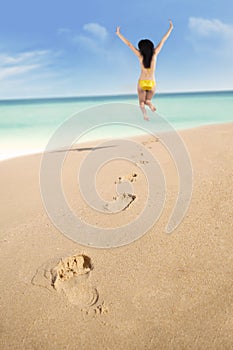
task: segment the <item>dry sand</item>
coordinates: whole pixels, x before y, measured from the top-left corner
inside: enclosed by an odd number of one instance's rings
[[[1,266],[0,323],[0,349],[182,349],[233,349],[233,222],[232,218],[233,198],[233,141],[233,124],[200,127],[180,132],[191,157],[194,175],[192,200],[187,215],[179,226],[171,235],[167,235],[164,231],[176,199],[178,188],[176,169],[160,142],[150,137],[140,139],[141,144],[159,158],[167,183],[167,197],[162,215],[150,231],[133,243],[126,246],[112,249],[99,249],[82,246],[66,237],[55,228],[47,216],[41,200],[39,182],[39,175],[41,155],[28,156],[6,161],[0,163],[1,208],[0,227]],[[77,165],[90,151],[86,150],[70,152],[64,168],[63,181],[66,194],[72,209],[90,223],[104,226],[125,224],[139,213],[145,203],[146,181],[138,167],[125,161],[116,161],[100,170],[96,182],[99,193],[107,200],[111,200],[115,193],[115,182],[126,175],[131,180],[136,198],[125,210],[113,215],[105,214],[97,215],[81,201],[76,182]]]

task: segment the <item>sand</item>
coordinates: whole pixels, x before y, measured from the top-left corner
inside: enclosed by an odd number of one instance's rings
[[[200,127],[179,132],[189,152],[193,169],[193,191],[191,203],[186,216],[172,234],[165,234],[165,228],[176,199],[178,188],[176,168],[160,142],[149,136],[138,139],[139,143],[158,158],[165,174],[167,190],[165,206],[159,219],[147,233],[131,244],[113,249],[98,249],[81,245],[71,240],[56,229],[48,217],[41,200],[39,178],[41,154],[0,162],[0,184],[1,188],[0,205],[1,288],[0,301],[0,349],[11,349],[233,349],[233,222],[232,218],[233,198],[233,141],[233,124]],[[71,206],[83,219],[100,226],[123,225],[138,215],[146,202],[146,182],[142,172],[136,165],[120,160],[101,168],[96,180],[98,191],[105,200],[117,201],[115,190],[116,184],[126,180],[131,184],[136,199],[127,201],[125,210],[120,198],[115,206],[107,208],[115,214],[103,213],[99,216],[82,201],[77,186],[77,166],[92,150],[87,148],[69,152],[63,175],[64,189]]]

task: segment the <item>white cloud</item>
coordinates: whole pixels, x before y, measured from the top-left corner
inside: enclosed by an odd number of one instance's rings
[[[108,37],[109,35],[107,29],[97,23],[88,23],[83,26],[83,30],[88,34],[82,34],[74,35],[72,38],[72,42],[76,44],[80,44],[90,51],[95,54],[102,54],[106,55],[109,51],[105,48],[108,42]]]
[[[196,33],[201,36],[209,36],[218,34],[223,36],[225,37],[229,37],[233,38],[233,25],[223,23],[223,22],[218,19],[207,19],[199,17],[190,17],[189,20],[189,27],[192,32]]]
[[[2,80],[8,78],[8,77],[17,75],[28,72],[29,71],[33,70],[39,67],[39,65],[25,65],[23,66],[19,66],[9,67],[1,68],[0,66],[0,80]]]
[[[0,66],[5,65],[17,64],[23,62],[31,60],[38,60],[49,53],[49,51],[47,50],[39,50],[37,51],[25,52],[16,54],[15,56],[7,54],[0,54]]]
[[[0,80],[6,79],[10,77],[28,72],[45,66],[48,64],[49,60],[50,51],[46,50],[37,50],[33,51],[22,52],[12,55],[5,53],[0,53]]]
[[[206,58],[211,56],[211,61],[212,63],[214,58],[219,59],[218,64],[229,64],[229,59],[232,63],[233,51],[233,25],[225,23],[218,19],[209,19],[198,17],[190,17],[188,22],[189,32],[187,38],[192,45],[196,53],[202,55],[204,54]]]
[[[72,36],[72,42],[84,48],[88,51],[94,56],[101,59],[102,63],[104,61],[106,65],[106,68],[102,74],[106,74],[106,71],[114,77],[119,72],[123,76],[131,71],[134,73],[137,61],[133,54],[124,47],[120,41],[116,39],[114,41],[113,35],[104,27],[96,23],[88,23],[83,26],[83,32]],[[87,67],[90,63],[90,68],[96,76],[98,74],[96,68],[89,60],[85,63]],[[111,70],[114,64],[114,72]]]
[[[84,25],[83,28],[85,31],[90,33],[96,37],[97,38],[103,41],[107,38],[108,34],[107,29],[103,26],[97,23],[88,23]]]
[[[130,52],[126,53],[124,47],[120,43],[119,47],[114,41],[113,38],[106,28],[97,23],[88,23],[83,26],[83,32],[79,34],[72,33],[70,37],[71,42],[74,44],[80,45],[93,54],[99,56],[104,57],[106,63],[124,65],[125,68],[125,62],[131,63],[130,56],[131,58]]]

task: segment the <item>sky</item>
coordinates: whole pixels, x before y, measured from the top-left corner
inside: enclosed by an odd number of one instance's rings
[[[158,56],[156,72],[157,92],[175,92],[221,90],[233,90],[233,0],[149,0],[145,1],[131,0],[123,1],[91,0],[87,1],[71,0],[42,0],[38,1],[20,0],[1,1],[0,24],[0,99],[44,97],[59,97],[95,95],[112,95],[136,93],[137,81],[140,73],[138,59],[128,47],[122,43],[115,33],[117,25],[121,27],[122,34],[136,46],[140,39],[149,38],[156,46],[169,28],[169,18],[173,21],[174,29]]]

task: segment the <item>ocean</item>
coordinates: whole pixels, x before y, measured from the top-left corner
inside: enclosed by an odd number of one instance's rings
[[[106,116],[96,115],[94,109],[103,105],[103,113],[106,113],[106,106],[111,103],[115,109],[117,103],[124,109],[124,104],[128,104],[138,106],[137,95],[126,95],[124,96],[79,97],[63,98],[34,99],[16,100],[0,100],[0,160],[3,160],[23,155],[34,153],[43,152],[49,140],[56,130],[61,125],[72,116],[89,109],[92,113],[88,114],[88,125],[92,125],[101,124],[101,119],[106,120]],[[233,122],[233,91],[222,91],[220,92],[208,92],[157,94],[153,99],[158,114],[162,116],[177,130],[197,127],[203,125]],[[127,134],[132,135],[138,133],[138,130],[130,130],[124,125],[118,125],[115,124],[86,134],[82,141],[89,141],[93,139],[109,137],[119,134],[119,128]],[[153,118],[148,122],[141,120],[145,123],[148,129],[153,122]],[[79,123],[84,123],[87,121],[81,118]],[[127,124],[127,114],[124,119]],[[111,122],[111,114],[108,121]]]

